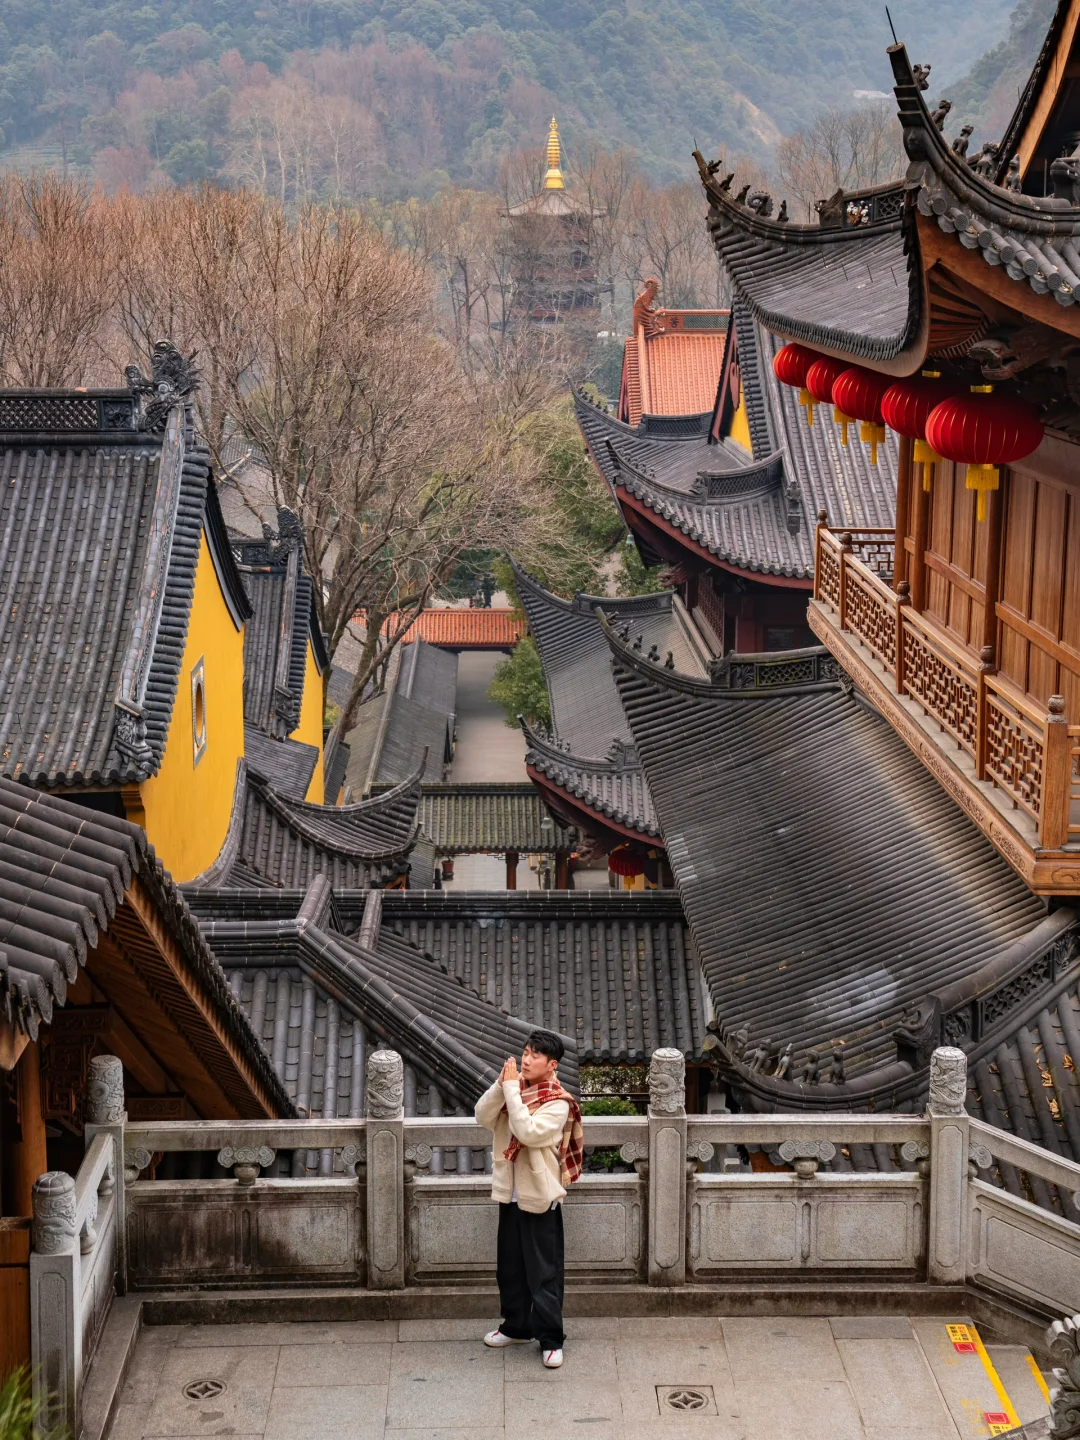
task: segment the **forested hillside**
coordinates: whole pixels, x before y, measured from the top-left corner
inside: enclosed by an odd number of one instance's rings
[[[654,179],[685,175],[692,143],[738,150],[765,160],[775,139],[805,123],[824,103],[850,103],[853,91],[888,89],[887,24],[880,0],[549,0],[534,7],[512,0],[162,0],[140,6],[109,0],[0,0],[0,159],[33,155],[43,144],[58,148],[64,160],[113,184],[140,186],[156,173],[178,182],[222,174],[288,188],[280,174],[330,166],[339,193],[429,194],[447,182],[489,185],[499,157],[520,143],[539,143],[553,107],[569,143],[631,146]],[[936,79],[956,75],[1004,34],[1010,0],[907,0],[894,6],[894,19],[916,58],[934,63]]]

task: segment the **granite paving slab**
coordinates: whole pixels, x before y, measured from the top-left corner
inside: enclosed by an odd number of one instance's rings
[[[479,1343],[453,1342],[399,1342],[393,1348],[386,1421],[388,1430],[430,1426],[434,1417],[442,1428],[503,1426],[504,1420],[503,1397],[503,1351],[489,1349]]]
[[[263,1434],[278,1364],[279,1346],[228,1347],[219,1345],[209,1348],[171,1348],[163,1366],[145,1429],[147,1437],[176,1437],[194,1434],[215,1435]],[[224,1389],[205,1398],[193,1398],[184,1392],[187,1385],[223,1381]]]
[[[386,1385],[366,1386],[319,1385],[276,1387],[272,1397],[263,1440],[347,1440],[381,1440],[385,1427],[387,1391]]]
[[[382,1341],[370,1341],[360,1344],[328,1343],[322,1346],[306,1344],[281,1346],[277,1375],[276,1388],[320,1386],[388,1386],[393,1345]]]
[[[856,1398],[867,1440],[957,1440],[958,1433],[933,1375],[927,1368],[916,1340],[908,1327],[908,1339],[886,1338],[838,1339],[837,1343],[852,1392]]]
[[[933,1374],[957,1430],[962,1437],[985,1436],[990,1432],[986,1414],[1001,1414],[1003,1405],[978,1354],[958,1351],[946,1328],[950,1324],[962,1324],[971,1327],[971,1320],[960,1316],[943,1319],[924,1317],[914,1319],[912,1324],[925,1360]]]
[[[781,1383],[788,1388],[807,1382],[845,1382],[845,1371],[828,1322],[828,1318],[753,1318],[722,1319],[721,1323],[724,1342],[732,1373],[741,1385],[752,1384],[768,1387]]]
[[[1048,1401],[1037,1379],[1030,1352],[1024,1346],[989,1344],[985,1347],[1023,1424],[1046,1416],[1049,1410]],[[1052,1376],[1044,1376],[1043,1381],[1048,1387],[1054,1383]]]
[[[797,1416],[798,1440],[864,1440],[865,1434],[856,1402],[846,1382],[815,1382],[804,1380],[789,1386],[779,1383],[770,1385],[744,1384],[736,1379],[736,1392],[740,1409],[740,1420],[745,1440],[774,1440],[790,1431],[792,1418]],[[777,1356],[777,1368],[782,1367],[783,1357]]]
[[[533,1431],[549,1440],[562,1435],[622,1434],[624,1426],[620,1392],[617,1383],[595,1382],[583,1375],[572,1377],[564,1374],[564,1370],[547,1372],[540,1367],[532,1380],[507,1380],[505,1387],[505,1403],[508,1433],[520,1434]]]
[[[145,1327],[142,1334],[152,1340],[160,1331],[173,1330],[178,1332],[175,1344],[185,1347],[221,1344],[231,1347],[274,1344],[305,1345],[321,1345],[334,1342],[357,1343],[364,1341],[395,1341],[398,1337],[398,1321],[298,1322],[287,1322],[189,1325],[178,1327]]]

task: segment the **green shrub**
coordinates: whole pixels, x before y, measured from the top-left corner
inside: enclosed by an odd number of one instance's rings
[[[23,1367],[9,1374],[0,1389],[0,1436],[5,1440],[42,1440],[68,1440],[69,1432],[66,1425],[49,1425],[43,1419],[43,1408],[33,1397],[31,1374],[27,1368]]]
[[[632,1101],[616,1096],[602,1096],[581,1101],[581,1110],[583,1115],[596,1116],[633,1116],[639,1113],[637,1108]]]

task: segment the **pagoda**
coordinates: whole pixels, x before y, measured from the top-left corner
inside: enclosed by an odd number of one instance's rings
[[[591,230],[598,213],[591,204],[569,193],[561,164],[561,146],[557,122],[552,116],[547,143],[547,168],[538,192],[506,211],[510,229],[512,296],[509,308],[509,320],[557,323],[578,316],[592,316],[599,311],[598,275],[591,254]]]

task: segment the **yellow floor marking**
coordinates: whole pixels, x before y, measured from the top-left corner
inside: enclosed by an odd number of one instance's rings
[[[1044,1377],[1037,1364],[1033,1356],[1029,1354],[1025,1357],[1035,1380],[1048,1404],[1050,1401],[1050,1392]]]
[[[1020,1425],[1019,1417],[975,1327],[961,1324],[950,1324],[945,1327],[950,1339],[959,1351],[969,1353],[973,1350],[979,1357],[1000,1403],[1002,1419],[991,1419],[989,1414],[983,1412],[991,1436],[1004,1434]]]

